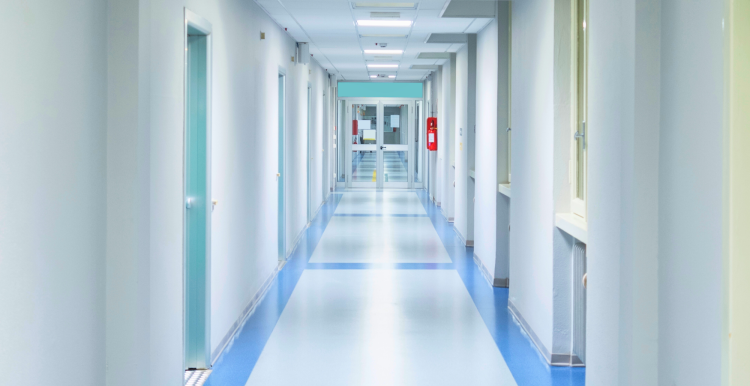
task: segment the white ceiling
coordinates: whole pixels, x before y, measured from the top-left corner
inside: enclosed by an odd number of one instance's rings
[[[310,42],[310,52],[315,60],[330,73],[338,75],[339,80],[370,80],[370,75],[382,74],[397,75],[396,80],[423,80],[431,70],[409,68],[413,65],[438,65],[445,59],[416,59],[420,52],[456,52],[461,44],[425,44],[430,33],[477,33],[490,22],[490,18],[439,17],[452,0],[386,0],[393,2],[416,2],[416,9],[400,10],[377,8],[353,8],[353,2],[376,2],[374,0],[283,0],[255,0],[268,14],[298,42]],[[372,19],[369,12],[389,12],[400,11],[400,20],[413,20],[412,27],[358,27],[355,20]],[[403,55],[392,56],[392,60],[377,60],[378,64],[398,64],[399,68],[387,69],[368,69],[366,63],[375,62],[375,55],[364,55],[363,49],[378,49],[375,43],[387,43],[386,49],[404,50]],[[408,38],[360,37],[368,34],[408,35]],[[472,0],[483,2],[488,0]],[[463,2],[467,0],[453,0]]]

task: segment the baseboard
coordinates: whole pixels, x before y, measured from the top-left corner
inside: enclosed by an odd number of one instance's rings
[[[509,310],[513,316],[518,322],[522,328],[530,338],[541,354],[547,362],[547,363],[551,365],[551,357],[550,353],[530,326],[525,320],[513,303],[509,299],[508,304]]]
[[[456,228],[455,223],[452,226],[453,229],[456,234],[460,240],[462,244],[462,245],[466,246],[466,241],[465,239],[459,230]]]
[[[285,261],[286,260],[288,260],[291,255],[297,247],[300,242],[305,234],[306,230],[310,227],[311,223],[308,222],[296,237],[294,242],[293,243],[291,248],[286,251]]]
[[[459,230],[456,227],[454,221],[448,221],[454,223],[453,228],[456,233],[460,239],[463,245],[467,247],[473,247],[474,245],[474,240],[466,240]],[[451,220],[453,219],[452,217]]]
[[[504,288],[509,288],[509,278],[495,278],[493,282],[493,286],[495,287]]]
[[[279,262],[276,268],[268,278],[264,282],[245,308],[237,320],[233,324],[227,333],[222,339],[216,349],[212,354],[211,363],[213,365],[228,345],[247,319],[254,311],[256,307],[264,297],[271,284],[285,264],[285,262]]]
[[[319,213],[320,211],[327,201],[328,196],[327,198],[323,200],[318,207],[314,212],[312,216],[312,219],[315,219]]]
[[[489,285],[492,286],[493,284],[493,280],[492,276],[487,268],[484,264],[483,262],[475,252],[473,256],[474,263],[476,264],[483,276]]]
[[[585,367],[585,365],[580,358],[575,355],[571,354],[551,354],[551,366],[564,367]]]

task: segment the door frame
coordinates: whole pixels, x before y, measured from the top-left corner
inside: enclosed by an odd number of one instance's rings
[[[378,165],[379,169],[378,173],[382,175],[382,178],[378,178],[378,188],[393,189],[411,189],[414,185],[414,178],[416,154],[415,155],[416,147],[411,140],[416,129],[414,126],[414,119],[416,103],[419,99],[407,98],[379,98],[380,102],[380,113],[384,116],[386,105],[407,105],[407,118],[403,122],[399,122],[400,126],[407,125],[406,144],[390,145],[384,143],[384,137],[385,129],[383,125],[385,121],[383,117],[378,125],[380,143],[387,148],[379,152],[379,161]],[[404,151],[402,150],[388,150],[387,146],[405,146],[407,150],[407,182],[390,182],[386,183],[384,180],[385,175],[384,171],[385,163],[385,152]]]
[[[350,138],[345,141],[346,148],[345,152],[346,156],[345,162],[346,166],[346,178],[345,182],[347,188],[367,187],[381,189],[406,188],[410,189],[413,188],[415,155],[416,147],[409,139],[415,130],[412,118],[405,120],[408,126],[407,139],[407,181],[405,186],[391,186],[399,183],[392,183],[387,186],[384,183],[383,172],[383,151],[378,146],[388,146],[383,144],[383,135],[384,131],[383,124],[384,106],[394,104],[403,104],[408,106],[409,110],[409,114],[415,114],[414,110],[417,101],[423,101],[423,98],[390,98],[371,97],[367,98],[337,98],[337,101],[344,101],[345,110],[346,130],[343,135],[351,136],[352,126],[351,106],[355,104],[377,105],[377,136],[378,140],[376,145],[365,145],[368,147],[361,150],[371,150],[377,152],[377,162],[376,167],[377,177],[375,185],[364,183],[359,183],[355,185],[351,180],[352,174],[352,144]]]
[[[212,204],[210,200],[211,194],[212,124],[212,25],[209,21],[184,7],[184,15],[183,36],[184,42],[183,75],[183,104],[184,108],[183,121],[183,281],[183,368],[207,369],[211,367],[210,322],[211,297],[210,293],[211,283],[210,279],[211,255],[211,220]],[[205,206],[206,212],[206,254],[204,276],[204,282],[197,284],[205,287],[204,298],[203,315],[193,316],[188,310],[188,266],[189,262],[188,255],[188,199],[187,194],[188,170],[187,166],[189,145],[188,138],[189,129],[188,112],[188,90],[189,82],[188,65],[189,61],[188,42],[189,28],[193,28],[205,34],[207,38],[206,57],[206,160],[206,196],[207,202]],[[187,356],[187,349],[191,340],[188,329],[188,321],[194,317],[204,318],[204,333],[202,338],[204,357],[189,363]]]
[[[285,68],[279,67],[277,75],[277,89],[283,91],[283,95],[277,95],[278,99],[277,113],[278,115],[278,161],[276,178],[277,180],[277,198],[278,202],[277,219],[277,229],[278,257],[279,261],[285,261],[287,256],[286,231],[286,197],[285,193],[286,181],[286,162],[285,162],[287,115],[287,94],[286,90],[287,84],[287,74]]]
[[[313,159],[312,140],[312,86],[311,82],[308,82],[307,89],[307,158],[306,156],[307,164],[307,221],[309,224],[312,220],[313,209],[312,192],[312,163]]]
[[[344,99],[346,128],[344,135],[346,135],[345,140],[346,149],[345,154],[345,164],[346,176],[345,180],[347,188],[377,188],[380,177],[378,176],[375,183],[365,182],[352,182],[353,175],[352,164],[352,154],[355,150],[351,142],[352,124],[352,111],[351,106],[355,104],[376,105],[376,122],[382,122],[382,110],[379,102],[379,98],[352,98],[350,99]],[[358,145],[360,151],[376,151],[376,172],[379,161],[380,154],[377,150],[377,144],[362,145]],[[378,133],[378,141],[375,142],[380,142],[380,138]]]

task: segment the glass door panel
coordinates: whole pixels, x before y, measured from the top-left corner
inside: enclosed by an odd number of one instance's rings
[[[348,135],[350,139],[351,147],[350,176],[349,187],[377,187],[377,170],[378,158],[377,137],[378,105],[372,103],[368,104],[362,103],[352,102],[348,104],[350,110],[348,114],[350,118]]]
[[[402,103],[392,104],[386,102],[383,106],[382,144],[379,148],[382,153],[381,159],[382,161],[381,169],[383,176],[381,186],[385,188],[409,188],[409,177],[409,150],[411,144],[409,140],[409,128],[410,118],[409,111],[410,103],[406,102]]]

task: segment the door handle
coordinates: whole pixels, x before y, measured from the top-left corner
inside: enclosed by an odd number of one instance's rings
[[[382,150],[387,148],[385,146],[381,146],[380,149]]]
[[[586,122],[582,122],[581,131],[582,132],[575,132],[574,136],[574,140],[576,141],[580,139],[582,142],[582,149],[586,150]]]
[[[186,209],[191,209],[193,204],[193,198],[187,198],[186,201],[185,205]]]

